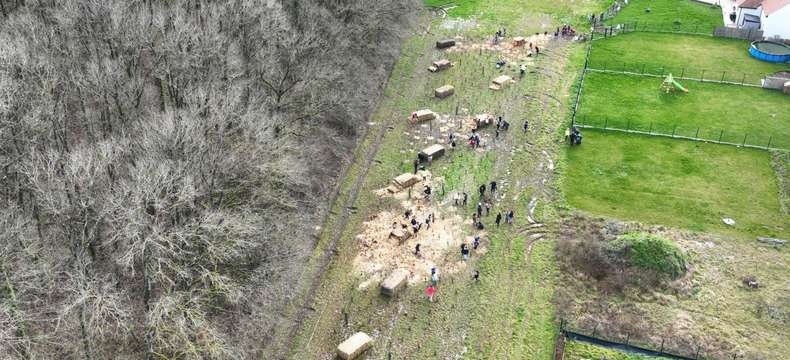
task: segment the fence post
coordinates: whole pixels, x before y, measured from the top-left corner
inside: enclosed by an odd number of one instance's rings
[[[608,118],[605,118],[604,130],[608,129],[607,128],[608,122]],[[770,141],[769,144],[770,146]]]
[[[705,71],[703,68],[701,75],[701,81],[705,82],[704,81],[704,75]]]
[[[642,71],[641,69],[641,74],[644,74],[645,66],[646,66],[643,62]]]
[[[653,124],[651,121],[650,126],[648,133],[651,134],[652,134],[652,130]]]
[[[682,69],[680,78],[684,78],[683,77],[685,73],[685,67],[683,68]]]
[[[721,81],[719,82],[723,83],[724,81],[725,76],[726,72],[727,71],[723,71]]]
[[[662,339],[659,352],[663,352],[663,350],[665,338],[662,337]]]
[[[673,129],[672,135],[673,139],[675,136],[677,125],[675,125]]]
[[[630,130],[630,124],[631,120],[629,119],[627,123],[627,129],[625,130]]]
[[[724,130],[722,129],[720,133],[719,139],[718,142],[721,143],[721,141],[723,134]]]
[[[625,72],[626,64],[624,61],[623,64],[622,71]]]
[[[742,143],[742,147],[743,145],[744,147],[745,143],[748,133],[747,132],[744,136]]]
[[[768,142],[767,149],[770,149],[771,142],[772,140],[772,136],[769,136],[769,140]]]
[[[699,137],[698,135],[700,130],[699,126],[696,132],[695,137],[696,138],[698,139]]]
[[[741,85],[743,85],[745,81],[746,74],[744,72],[742,80]]]

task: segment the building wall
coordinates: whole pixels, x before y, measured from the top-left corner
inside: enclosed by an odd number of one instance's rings
[[[776,36],[785,39],[790,39],[790,6],[785,6],[785,7],[773,13],[769,16],[762,15],[761,17],[762,27],[765,38],[772,38]]]
[[[736,21],[735,23],[737,27],[742,27],[743,25],[744,19],[746,14],[753,15],[759,17],[761,17],[762,13],[762,7],[758,7],[757,9],[739,8],[738,8]]]

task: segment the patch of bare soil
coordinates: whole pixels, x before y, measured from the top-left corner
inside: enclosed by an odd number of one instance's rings
[[[360,250],[354,261],[355,274],[364,280],[359,285],[360,289],[378,283],[392,271],[401,268],[409,271],[409,285],[429,279],[431,268],[436,267],[441,275],[457,273],[467,268],[466,262],[461,258],[460,251],[461,244],[466,243],[474,256],[484,254],[486,250],[484,240],[477,250],[472,250],[473,236],[464,236],[463,225],[471,226],[471,220],[465,220],[450,206],[442,206],[436,200],[426,201],[420,192],[424,184],[434,180],[427,177],[425,181],[417,184],[412,190],[412,199],[407,199],[408,191],[401,191],[393,196],[401,201],[401,212],[383,211],[373,216],[363,224],[361,233],[357,235]],[[407,231],[412,235],[404,242],[391,235],[392,230]],[[412,217],[422,224],[419,230],[415,233],[410,222]],[[429,226],[425,223],[430,214],[434,220]],[[420,244],[420,255],[415,255],[416,244]],[[408,208],[412,213],[408,219],[404,215]],[[485,232],[478,232],[481,239],[486,240]],[[428,172],[419,172],[424,175]]]
[[[530,66],[534,65],[534,58],[537,54],[536,47],[542,50],[546,49],[550,41],[554,38],[553,34],[533,34],[535,35],[524,36],[508,37],[500,40],[494,44],[493,38],[482,42],[465,41],[463,38],[456,38],[456,45],[446,50],[449,52],[462,52],[487,51],[500,53],[502,57],[507,61],[507,66],[512,66],[516,67],[522,63]],[[514,39],[519,37],[523,38],[524,42],[518,45]]]

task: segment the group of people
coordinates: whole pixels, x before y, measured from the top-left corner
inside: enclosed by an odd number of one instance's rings
[[[504,28],[497,30],[493,39],[493,43],[494,45],[498,44],[500,38],[504,38],[506,35],[506,29]]]
[[[563,28],[557,28],[554,35],[556,37],[560,35],[565,36],[575,36],[576,32],[570,25],[565,25],[561,27]]]

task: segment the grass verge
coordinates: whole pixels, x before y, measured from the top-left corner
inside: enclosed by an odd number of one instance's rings
[[[790,150],[790,112],[784,110],[790,103],[786,96],[780,92],[767,89],[679,80],[690,92],[666,93],[660,89],[662,78],[588,72],[585,82],[579,115],[582,124],[646,131],[701,138],[711,140],[767,146],[770,141],[772,147]]]
[[[702,3],[690,0],[631,0],[618,14],[607,22],[612,24],[635,23],[656,26],[678,26],[689,31],[695,27],[701,32],[711,33],[716,26],[723,26],[722,12],[719,6]]]
[[[739,237],[770,236],[785,238],[789,237],[788,217],[781,212],[778,200],[778,189],[774,172],[770,164],[770,155],[766,152],[718,145],[632,135],[587,131],[583,145],[568,151],[567,175],[564,181],[564,192],[569,203],[573,206],[592,213],[655,224],[669,225],[698,231],[725,234]],[[734,226],[725,225],[721,218],[732,218],[737,222]]]
[[[750,45],[748,41],[697,35],[692,35],[640,32],[632,32],[605,39],[596,40],[591,52],[589,67],[599,69],[623,70],[633,72],[641,72],[654,74],[671,73],[676,76],[683,76],[691,78],[701,78],[718,81],[722,80],[760,85],[760,79],[766,74],[786,69],[787,65],[763,62],[750,56],[748,50]]]

